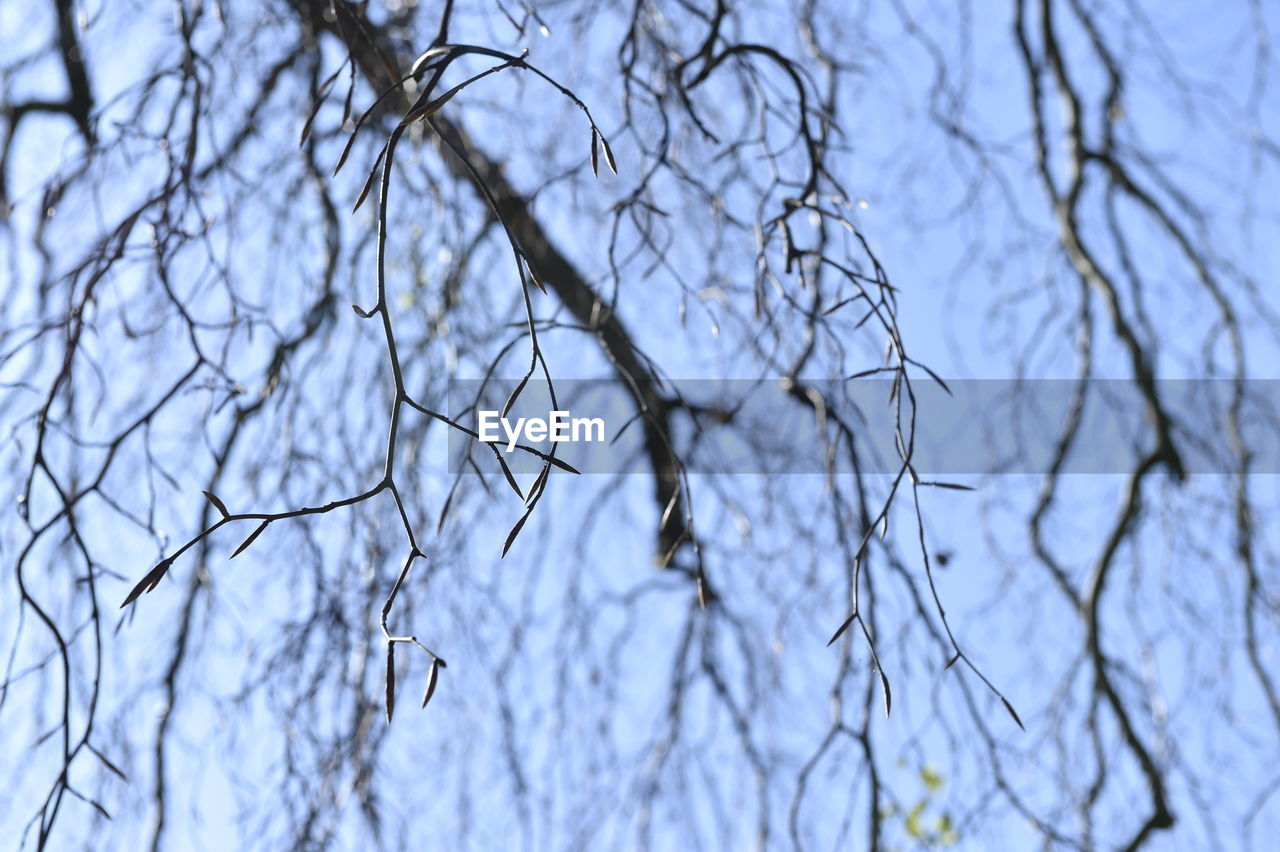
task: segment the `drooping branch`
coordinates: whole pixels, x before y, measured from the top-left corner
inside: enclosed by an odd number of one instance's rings
[[[668,561],[681,546],[693,539],[680,459],[669,440],[673,407],[660,390],[656,376],[640,354],[625,324],[557,245],[549,230],[538,220],[499,162],[487,156],[459,123],[442,111],[431,116],[439,133],[438,142],[443,161],[452,174],[472,187],[482,202],[491,197],[499,215],[538,276],[582,325],[593,329],[603,354],[614,367],[615,374],[631,391],[642,418],[646,459],[655,479],[654,502],[664,522],[657,534],[656,553]],[[331,5],[327,0],[294,0],[294,7],[311,29],[339,38],[375,90],[381,92],[398,77],[388,78],[388,67],[410,71],[398,43],[386,30],[362,17],[356,3],[335,2],[336,16],[326,15]],[[400,109],[407,103],[401,95]]]

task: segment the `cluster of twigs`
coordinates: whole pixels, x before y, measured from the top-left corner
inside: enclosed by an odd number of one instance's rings
[[[334,844],[349,796],[384,846],[387,739],[397,696],[397,645],[426,654],[422,706],[436,695],[447,637],[455,676],[490,713],[447,745],[457,798],[503,796],[523,832],[572,827],[577,845],[609,845],[599,826],[626,812],[615,845],[775,843],[849,842],[856,815],[872,851],[896,844],[897,814],[914,813],[886,753],[897,745],[913,762],[946,745],[970,773],[963,833],[1010,809],[1056,847],[1141,849],[1197,808],[1207,837],[1217,836],[1215,809],[1200,800],[1207,772],[1179,753],[1159,693],[1157,638],[1118,625],[1154,608],[1141,564],[1159,487],[1193,489],[1186,458],[1198,436],[1161,390],[1173,350],[1163,276],[1143,260],[1156,243],[1204,325],[1201,368],[1232,385],[1219,419],[1234,453],[1223,493],[1206,500],[1226,520],[1196,558],[1217,561],[1234,651],[1186,627],[1183,647],[1240,656],[1261,713],[1280,734],[1280,698],[1265,654],[1275,623],[1274,571],[1243,429],[1255,329],[1280,329],[1268,292],[1219,246],[1216,219],[1131,126],[1127,97],[1145,84],[1125,52],[1144,43],[1191,114],[1198,98],[1137,4],[1015,0],[1007,47],[1026,97],[1026,142],[995,141],[972,116],[974,10],[864,8],[813,0],[785,9],[795,33],[776,33],[741,4],[581,3],[492,13],[515,46],[502,50],[485,4],[370,4],[337,0],[288,0],[256,30],[206,3],[177,3],[176,50],[110,100],[96,77],[114,60],[93,43],[103,25],[129,38],[131,22],[55,0],[49,38],[0,62],[5,81],[47,56],[67,85],[64,99],[4,94],[0,208],[30,232],[11,277],[36,283],[0,304],[0,359],[3,423],[17,509],[0,542],[17,585],[16,630],[0,690],[0,712],[27,714],[14,697],[43,677],[34,748],[59,747],[27,832],[49,848],[70,796],[109,816],[85,769],[144,783],[152,849],[172,836],[174,749],[215,599],[208,556],[225,531],[243,535],[231,558],[303,539],[285,580],[298,601],[231,705],[242,713],[263,683],[291,727],[281,749],[285,830],[299,849]],[[925,284],[881,265],[889,235],[861,219],[869,204],[845,188],[875,137],[858,126],[908,124],[908,115],[863,110],[864,76],[894,59],[879,19],[927,74],[927,113],[961,198],[942,215],[976,243],[964,262],[995,252],[988,222],[1008,221],[1018,255],[1044,250],[1052,271],[1035,283],[998,257],[986,268],[1018,276],[1016,292],[975,336],[992,337],[1036,293],[1050,304],[1025,349],[1070,340],[1078,391],[1049,470],[1023,518],[1030,553],[992,586],[988,612],[1022,612],[1007,597],[1039,567],[1056,600],[1033,594],[1029,618],[1054,618],[1056,634],[1024,645],[1027,660],[1061,649],[1061,665],[1032,673],[1026,692],[980,661],[985,640],[953,630],[928,494],[971,490],[917,471],[918,382],[948,387],[906,339],[898,298]],[[498,447],[430,403],[450,358],[475,361],[488,379],[527,339],[528,355],[502,413],[537,379],[555,395],[552,341],[578,341],[633,398],[639,466],[653,481],[632,525],[625,478],[548,492],[553,468],[578,473],[554,452],[521,444],[539,472],[522,486]],[[1081,443],[1087,381],[1115,369],[1135,379],[1149,422],[1117,503],[1084,542],[1059,531],[1075,492],[1061,473]],[[134,580],[111,566],[141,540],[159,557],[123,599],[126,610],[168,578],[180,585],[158,662],[157,713],[138,734],[111,702],[112,657],[103,582]],[[416,521],[434,483],[408,461],[433,423],[468,438],[522,502],[493,545],[461,510],[470,476],[450,476],[432,535]],[[754,387],[778,380],[813,431],[782,437],[750,421],[743,400],[690,401],[670,372],[711,352]],[[695,477],[691,458],[721,435],[822,453],[821,481]],[[887,377],[896,455],[884,480],[866,474],[873,449],[847,387]],[[481,539],[486,553],[520,555],[519,580],[459,569],[431,600],[430,629],[400,630],[452,554]],[[15,167],[41,115],[67,121],[77,147],[34,191]],[[478,139],[485,96],[523,101],[523,80],[552,92],[506,140]],[[573,233],[562,221],[587,168],[622,193],[600,226]],[[398,276],[421,267],[422,246],[454,250],[431,308],[398,306]],[[632,531],[643,528],[662,571],[616,577],[601,564]],[[920,667],[945,685],[968,725],[952,730],[949,701],[917,702],[901,680]],[[574,45],[539,70],[522,39],[549,36],[559,14]],[[1266,73],[1248,97],[1259,164],[1280,162],[1262,121]],[[615,738],[630,686],[638,680],[658,710]],[[1051,766],[1065,776],[1055,796],[1031,794],[1020,765]],[[199,448],[204,502],[167,467]],[[400,210],[454,221],[458,234],[393,227]],[[933,178],[928,151],[902,168],[903,194]],[[537,507],[581,524],[576,531],[527,531]],[[1272,782],[1241,808],[1247,834],[1280,788]],[[522,169],[526,133],[549,135],[537,171]],[[249,98],[227,83],[240,60],[258,82]],[[829,709],[794,705],[828,675]],[[1259,68],[1269,61],[1265,11],[1255,3]],[[621,91],[621,119],[597,121],[590,111]],[[548,760],[539,743],[596,730]],[[827,797],[833,785],[856,791],[835,822]],[[367,547],[333,548],[342,516]],[[490,281],[467,264],[493,255],[505,271]],[[344,313],[346,278],[374,286]],[[266,287],[277,268],[301,269],[302,283]],[[386,404],[373,404],[367,370],[385,377]],[[375,611],[385,653],[366,653]],[[351,185],[344,165],[367,158],[372,166]],[[197,534],[169,541],[173,514]],[[561,134],[558,109],[588,126]],[[525,655],[537,655],[537,684],[523,679]],[[542,533],[563,537],[559,548],[530,545]],[[956,499],[1004,500],[1005,487]],[[556,793],[562,771],[587,781]],[[384,549],[382,521],[404,548]],[[917,252],[936,222],[910,234]],[[779,742],[779,706],[794,740]],[[820,652],[788,654],[798,638]],[[711,748],[730,755],[709,772]],[[49,649],[24,647],[41,630]],[[444,632],[453,607],[463,629]]]
[[[610,146],[582,100],[520,57],[477,46],[439,44],[422,53],[409,72],[395,80],[358,119],[333,173],[340,172],[366,119],[379,114],[377,108],[413,79],[421,92],[392,131],[378,155],[351,212],[360,209],[376,179],[381,176],[377,213],[376,300],[371,309],[351,305],[361,319],[380,318],[393,385],[383,478],[366,491],[316,506],[271,513],[231,513],[219,497],[208,490],[204,494],[221,517],[162,560],[133,587],[120,606],[126,607],[159,585],[179,557],[227,524],[248,520],[260,522],[230,555],[231,559],[245,551],[273,522],[326,513],[358,504],[386,492],[393,498],[410,550],[381,610],[379,624],[386,643],[385,712],[388,723],[393,717],[395,698],[395,645],[408,644],[424,652],[431,660],[421,707],[425,708],[436,687],[439,669],[447,664],[413,635],[392,635],[386,622],[416,559],[424,557],[394,474],[401,411],[406,406],[480,440],[477,433],[416,401],[406,389],[387,292],[386,269],[388,209],[397,142],[414,122],[423,122],[439,136],[459,160],[467,163],[467,154],[443,134],[433,119],[443,106],[468,86],[506,69],[525,69],[550,83],[582,109],[591,127],[591,166],[598,174],[598,152],[602,146],[608,166],[616,175],[617,165]],[[531,354],[531,364],[502,411],[505,417],[536,368],[541,367],[555,408],[556,400],[550,370],[538,340],[530,283],[546,294],[531,267],[532,261],[518,243],[493,194],[475,168],[470,171],[508,237],[527,312]],[[501,554],[505,556],[543,495],[553,465],[576,474],[573,467],[555,457],[555,445],[548,454],[523,444],[518,447],[543,459],[543,467],[526,494],[522,492],[496,445],[488,443],[510,486],[525,503],[525,509],[504,540]],[[500,63],[436,95],[441,80],[452,63],[470,54],[500,59]],[[302,131],[302,144],[306,143],[313,120],[342,67],[323,83],[316,104]],[[344,121],[350,111],[350,97],[344,106]]]

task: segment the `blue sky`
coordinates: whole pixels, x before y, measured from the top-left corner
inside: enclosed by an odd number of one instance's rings
[[[847,576],[831,533],[818,523],[831,502],[823,477],[694,476],[691,482],[711,575],[746,628],[694,614],[689,586],[651,568],[654,510],[649,480],[632,476],[559,477],[506,560],[497,554],[521,507],[498,481],[491,499],[472,486],[417,570],[392,620],[450,661],[428,711],[412,706],[427,670],[419,654],[400,657],[401,704],[376,756],[389,843],[452,849],[465,831],[473,848],[633,847],[645,839],[644,787],[662,749],[673,667],[686,631],[705,640],[736,697],[758,714],[751,738],[776,776],[763,796],[783,846],[795,777],[827,729],[843,651],[824,642],[848,612]],[[891,3],[832,21],[832,39],[860,68],[844,90],[838,177],[860,203],[850,213],[900,291],[899,325],[911,354],[947,378],[1073,377],[1078,292],[1031,161],[1026,88],[1004,4],[943,9],[919,2],[911,10],[948,58],[946,85],[963,89],[962,125],[994,152],[987,171],[926,111],[937,68]],[[993,775],[956,678],[968,685],[1010,782],[1037,812],[1067,819],[1059,793],[1092,769],[1091,734],[1072,703],[1089,701],[1088,675],[1071,673],[1081,628],[1033,555],[1025,527],[1040,476],[963,477],[977,492],[925,491],[922,501],[930,550],[954,555],[935,577],[958,641],[1015,706],[1029,730],[1023,735],[969,671],[947,670],[895,571],[922,572],[909,502],[894,511],[887,551],[873,558],[879,657],[894,687],[893,713],[872,723],[882,778],[899,804],[885,830],[895,848],[912,848],[904,813],[926,799],[928,818],[950,813],[961,849],[1028,848],[1038,835],[1006,800],[987,805]],[[322,764],[324,736],[340,738],[354,711],[340,687],[355,681],[375,703],[383,691],[377,613],[403,552],[394,506],[384,495],[351,512],[277,525],[235,563],[222,561],[249,529],[217,535],[193,623],[200,648],[185,673],[168,772],[172,848],[254,847],[288,821],[273,803],[298,797],[305,783],[285,772],[289,755]],[[1217,605],[1238,600],[1224,477],[1196,476],[1179,489],[1167,477],[1149,484],[1149,512],[1124,553],[1107,640],[1144,712],[1144,729],[1169,767],[1171,802],[1186,831],[1151,848],[1208,848],[1215,827],[1227,848],[1246,848],[1237,819],[1274,774],[1275,734],[1245,673],[1238,618]],[[1255,120],[1246,112],[1255,77],[1249,19],[1191,5],[1151,7],[1128,38],[1124,130],[1208,216],[1198,238],[1274,306],[1276,159],[1256,154],[1273,121],[1271,88],[1262,88]],[[304,506],[368,487],[385,427],[386,368],[377,329],[344,308],[372,303],[372,203],[348,217],[379,137],[375,128],[333,185],[345,241],[337,278],[338,318],[323,340],[299,353],[298,384],[273,402],[217,491],[234,508]],[[407,378],[442,409],[446,378],[478,374],[521,317],[510,254],[499,239],[482,241],[468,259],[468,295],[441,327],[432,313],[456,256],[438,248],[474,232],[481,215],[468,191],[443,180],[435,153],[410,138],[392,197],[391,299],[417,348]],[[208,183],[218,259],[264,323],[227,336],[229,375],[257,395],[268,347],[300,322],[300,300],[323,270],[323,219],[293,160],[272,185],[273,158],[293,149],[308,93],[295,84],[276,97],[239,175]],[[537,81],[507,75],[463,93],[449,108],[524,190],[542,185],[536,213],[594,285],[609,293],[607,210],[631,188],[645,159],[628,133],[612,137],[621,175],[589,177],[586,121]],[[623,274],[618,307],[640,345],[679,378],[754,376],[752,317],[737,304],[755,269],[749,233],[712,243],[696,196],[667,181],[672,242],[656,272],[637,262]],[[179,606],[199,561],[193,553],[108,640],[103,718],[132,782],[124,787],[96,766],[83,772],[117,818],[107,826],[79,801],[65,804],[72,833],[130,849],[149,837],[150,747]],[[82,522],[100,544],[105,602],[117,601],[159,557],[208,523],[209,448],[228,432],[222,379],[210,376],[152,436],[174,485],[121,468],[114,489],[147,506],[138,486],[157,493],[154,537],[90,503]],[[707,678],[691,678],[682,726],[649,820],[656,849],[727,831],[733,849],[751,838],[759,793],[730,718]],[[27,245],[49,174],[73,168],[83,148],[65,120],[30,119],[9,162],[14,215],[0,246],[6,284],[4,321],[15,329],[55,310],[35,296],[40,260]],[[1212,316],[1166,233],[1124,203],[1117,214],[1146,277],[1161,378],[1202,378],[1215,372],[1201,348]],[[151,340],[125,345],[114,323],[86,344],[86,358],[107,364],[101,410],[78,400],[84,434],[109,433],[188,366],[172,316]],[[605,70],[616,60],[617,11],[580,23],[549,7],[550,38],[528,33],[531,60],[580,92],[608,133],[622,124],[621,95]],[[142,137],[114,148],[82,191],[57,205],[50,242],[68,254],[156,182],[168,158]],[[90,60],[101,105],[175,50],[168,8],[124,18],[92,15]],[[821,760],[799,815],[814,847],[848,848],[865,818],[865,757],[848,740]],[[1081,581],[1123,494],[1122,476],[1067,477],[1047,538]],[[58,677],[32,674],[9,697],[5,757],[39,779],[57,770],[54,750],[30,747],[45,725],[15,709],[57,700]],[[431,531],[450,486],[442,430],[413,428],[402,454],[421,531]],[[245,73],[220,75],[210,145],[282,46],[278,32],[235,31]],[[1117,748],[1097,835],[1104,840],[1130,832],[1143,786]],[[6,386],[1,412],[7,505],[20,493],[29,451],[21,420],[33,398]],[[555,376],[601,376],[608,368],[591,338],[563,330],[543,334]],[[207,253],[178,253],[172,267],[196,306],[213,318],[228,311]],[[734,36],[802,54],[789,5],[759,4]],[[155,291],[144,250],[99,299],[112,324]],[[0,5],[0,26],[16,55],[39,45],[42,10]],[[455,38],[520,43],[494,8],[466,6]],[[856,674],[836,687],[852,725],[873,672],[864,641],[855,636],[847,652]],[[298,618],[339,594],[357,615],[341,637],[313,635]],[[346,777],[333,792],[340,849],[368,843]],[[8,99],[59,91],[59,67],[43,59],[11,77]],[[1248,376],[1277,379],[1276,337],[1250,319]],[[22,785],[0,810],[6,837],[21,832],[42,785]],[[1126,377],[1118,342],[1098,318],[1096,374]],[[884,337],[852,336],[845,373],[876,365]],[[703,97],[719,125],[732,126],[742,109],[728,83]],[[1275,515],[1259,514],[1257,544],[1270,577],[1275,578]],[[48,376],[34,355],[0,366],[0,382]],[[49,651],[27,614],[17,670]],[[10,514],[0,525],[0,558],[10,563],[25,534]],[[1250,480],[1260,509],[1275,509],[1275,477]],[[39,565],[67,565],[73,557],[51,538],[38,552]],[[18,630],[11,582],[0,607],[3,636]],[[714,175],[693,132],[680,138],[690,162]],[[320,142],[320,163],[334,163],[346,137],[335,132]],[[1266,801],[1254,837],[1280,828],[1275,801]],[[278,671],[286,695],[241,686]],[[499,374],[518,377],[528,356],[518,343]],[[285,458],[301,459],[299,476],[261,474]],[[1085,231],[1105,228],[1101,204],[1092,203]],[[671,270],[686,270],[702,285],[684,293]],[[1275,669],[1275,615],[1262,648]],[[551,300],[539,297],[538,316],[564,318]],[[72,583],[54,573],[45,591],[63,595]],[[332,131],[341,106],[330,103],[319,122]],[[932,794],[921,776],[927,766],[944,780]],[[1071,52],[1084,56],[1083,33],[1067,32]],[[1167,76],[1176,66],[1188,83],[1185,95]],[[208,50],[232,52],[205,28]],[[322,700],[305,700],[312,675]],[[128,97],[103,115],[126,114]]]

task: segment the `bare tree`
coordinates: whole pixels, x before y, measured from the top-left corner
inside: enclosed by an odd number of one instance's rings
[[[12,786],[0,816],[21,848],[484,848],[1261,848],[1280,825],[1280,727],[1275,420],[1277,181],[1270,5],[1169,11],[1159,4],[1026,0],[992,6],[919,2],[665,3],[280,0],[255,9],[189,0],[165,4],[0,3],[0,176],[5,284],[0,310],[0,414],[7,651],[0,700]],[[578,380],[604,377],[623,399],[608,476],[580,471],[556,444],[523,443],[514,454],[479,433],[473,414],[486,393],[505,413],[539,392],[557,409]],[[1102,474],[1078,477],[1094,411],[1115,407],[1109,378],[1134,391],[1138,426]],[[956,378],[1007,378],[1010,407],[971,424],[938,413]],[[952,428],[983,427],[1003,466],[968,465],[974,444],[950,444],[955,476],[931,471],[927,443]],[[1051,380],[1064,408],[1046,417],[1030,380]]]

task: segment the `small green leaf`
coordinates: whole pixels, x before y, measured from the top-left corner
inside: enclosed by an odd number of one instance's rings
[[[917,840],[923,840],[925,835],[921,820],[927,803],[923,800],[913,806],[905,818],[904,828],[909,836]]]

